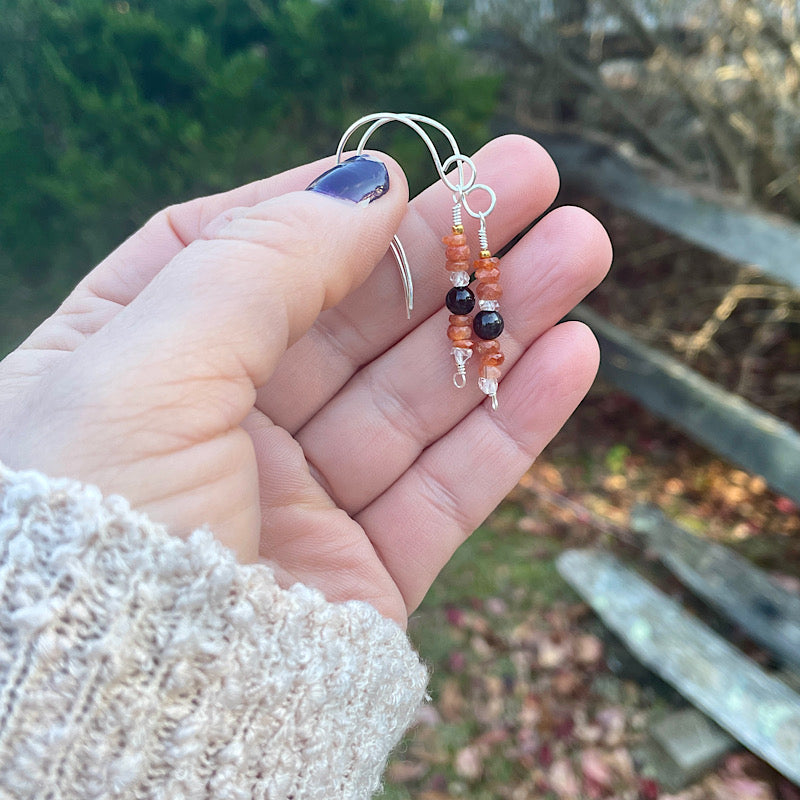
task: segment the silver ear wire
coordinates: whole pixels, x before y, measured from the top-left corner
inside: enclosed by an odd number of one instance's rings
[[[403,285],[406,308],[407,318],[410,319],[413,308],[413,282],[407,257],[401,242],[395,234],[390,245],[390,248],[397,262],[400,272]]]
[[[466,203],[466,198],[471,191],[478,186],[475,182],[477,175],[475,165],[469,157],[461,153],[453,135],[443,124],[431,118],[421,115],[405,113],[379,112],[362,117],[351,125],[344,133],[337,147],[336,154],[337,163],[341,162],[343,153],[348,141],[355,132],[365,124],[371,123],[359,141],[355,155],[361,155],[369,139],[381,127],[391,121],[401,122],[416,132],[429,150],[440,179],[453,191],[470,215],[477,218]],[[390,248],[399,268],[404,291],[406,310],[409,320],[413,307],[413,281],[407,256],[398,236],[394,236]],[[453,150],[452,154],[443,162],[434,143],[420,123],[428,125],[440,131],[445,137]],[[457,167],[458,183],[452,183],[446,172],[454,163]],[[470,175],[465,179],[464,164],[470,168]]]

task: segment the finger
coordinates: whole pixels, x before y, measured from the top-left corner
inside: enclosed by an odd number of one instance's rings
[[[261,180],[225,192],[199,198],[162,209],[83,278],[56,313],[39,326],[25,342],[22,348],[51,351],[57,359],[57,353],[71,351],[104,326],[125,306],[133,300],[166,264],[188,245],[202,237],[207,227],[235,209],[242,211],[257,204],[290,192],[302,190],[315,178],[336,163],[334,156]]]
[[[383,615],[394,619],[404,627],[406,622],[405,604],[390,576],[382,569],[371,544],[361,527],[335,504],[310,474],[302,449],[287,431],[276,426],[261,413],[254,410],[243,425],[253,441],[258,467],[259,493],[262,524],[259,551],[262,559],[271,565],[281,585],[289,586],[299,582],[320,590],[330,601],[338,602],[356,598],[369,602]]]
[[[390,350],[364,368],[296,434],[320,480],[334,499],[348,512],[354,515],[395,481],[430,443],[448,431],[485,397],[476,387],[477,364],[468,363],[469,385],[461,392],[452,386],[454,365],[447,336],[447,312],[442,309]],[[527,346],[555,324],[599,283],[609,268],[611,253],[607,233],[596,219],[578,207],[562,207],[549,213],[502,259],[501,270],[505,290],[502,312],[507,325],[500,341],[506,359],[501,369],[506,374]],[[498,397],[503,405],[508,388],[502,380]]]
[[[150,426],[161,413],[164,430],[179,440],[202,441],[239,424],[252,406],[256,386],[263,383],[287,346],[304,332],[323,308],[335,304],[369,273],[388,245],[406,207],[405,178],[397,165],[390,164],[391,188],[385,196],[365,206],[311,192],[298,192],[265,201],[221,230],[213,240],[198,240],[180,252],[126,308],[74,353],[65,369],[81,376],[76,392],[91,406],[98,405],[98,391],[108,408],[129,406],[131,396],[141,408],[150,409]]]
[[[203,232],[210,223],[234,209],[249,208],[272,198],[303,189],[315,178],[335,164],[335,157],[329,157],[227,191],[170,206],[158,212],[140,229],[114,251],[79,284],[79,296],[84,292],[123,305],[130,303],[163,267],[185,247],[203,237]]]
[[[444,265],[444,248],[440,238],[449,232],[452,221],[452,194],[440,180],[413,200],[398,234],[408,254],[415,286],[415,307],[410,321],[406,319],[397,269],[390,257],[385,258],[362,286],[338,306],[323,314],[307,336],[296,344],[281,363],[269,384],[259,392],[257,406],[280,425],[295,433],[335,394],[359,368],[386,350],[441,306],[450,284]],[[554,164],[542,147],[524,136],[504,136],[487,144],[474,157],[480,181],[492,186],[497,195],[497,207],[490,217],[490,245],[497,249],[545,211],[558,191],[558,175]],[[472,242],[477,242],[476,222],[469,218],[464,221]]]
[[[416,608],[439,571],[457,548],[507,494],[572,413],[589,388],[595,376],[599,358],[598,347],[590,330],[578,322],[568,322],[551,329],[528,350],[504,381],[504,401],[496,413],[484,404],[472,411],[460,424],[428,449],[402,477],[356,517],[403,595],[409,612]]]

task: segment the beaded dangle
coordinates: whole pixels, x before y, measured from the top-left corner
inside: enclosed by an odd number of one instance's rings
[[[481,226],[479,231],[480,249],[479,259],[474,262],[475,276],[477,283],[475,293],[477,297],[479,309],[473,321],[473,330],[478,341],[475,349],[480,359],[479,388],[491,398],[493,410],[497,408],[497,391],[501,373],[499,368],[505,359],[497,339],[504,329],[504,321],[499,312],[502,289],[499,283],[500,271],[498,258],[493,257],[489,249],[484,216],[481,216]]]
[[[463,388],[466,384],[466,362],[473,356],[472,325],[470,316],[475,304],[475,296],[469,288],[470,279],[471,255],[462,223],[461,212],[461,202],[457,199],[453,209],[453,222],[451,234],[441,239],[445,245],[446,268],[453,286],[446,295],[445,302],[450,313],[447,334],[452,343],[451,352],[456,362],[456,372],[452,378],[456,388]]]

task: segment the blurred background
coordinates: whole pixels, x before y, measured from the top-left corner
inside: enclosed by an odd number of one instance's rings
[[[450,127],[466,153],[498,133],[518,131],[539,138],[555,156],[565,183],[557,204],[577,202],[590,208],[610,230],[617,254],[610,278],[574,313],[600,332],[604,372],[586,402],[509,498],[457,556],[412,622],[411,634],[433,671],[432,702],[389,770],[386,798],[643,798],[800,800],[800,792],[773,758],[772,767],[731,741],[698,769],[667,778],[647,752],[657,723],[686,708],[692,691],[647,671],[592,610],[592,593],[576,591],[555,561],[565,549],[595,547],[614,554],[756,663],[791,686],[800,665],[775,650],[669,566],[641,520],[643,503],[704,543],[722,545],[784,591],[758,620],[795,619],[800,567],[800,85],[800,4],[795,0],[163,0],[0,0],[0,356],[15,347],[93,265],[162,206],[259,178],[332,152],[344,128],[361,115],[382,109],[431,115]],[[389,125],[375,142],[402,163],[416,192],[435,177],[415,136]]]

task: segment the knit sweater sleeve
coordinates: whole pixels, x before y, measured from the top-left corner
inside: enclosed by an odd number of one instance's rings
[[[425,692],[426,673],[401,629],[364,602],[328,603],[320,593],[300,585],[281,590],[268,567],[242,565],[206,531],[198,530],[186,541],[173,537],[118,497],[103,498],[97,489],[31,472],[14,472],[0,466],[0,796],[19,798],[259,798],[304,800],[314,798],[368,798],[377,790],[388,753],[410,723]]]

